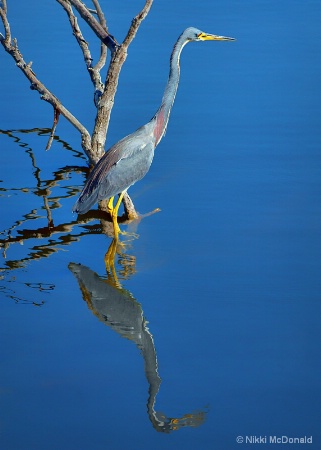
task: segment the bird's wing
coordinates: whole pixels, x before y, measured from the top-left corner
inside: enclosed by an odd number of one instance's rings
[[[91,172],[87,180],[86,187],[90,190],[95,187],[108,172],[115,165],[123,158],[128,156],[128,155],[132,149],[131,143],[132,139],[130,134],[112,146],[103,156],[98,162],[94,168]]]
[[[154,123],[150,122],[124,138],[111,147],[99,161],[90,174],[80,196],[73,209],[74,211],[82,213],[86,212],[94,204],[98,201],[107,198],[112,197],[126,189],[144,176],[148,170],[152,161],[155,144],[155,139],[153,133]]]
[[[140,179],[148,172],[154,155],[154,144],[151,142],[134,146],[130,151],[126,152],[126,155],[122,154],[121,158],[108,169],[108,173],[104,171],[104,176],[100,177],[98,200],[112,197],[121,192],[127,189]]]

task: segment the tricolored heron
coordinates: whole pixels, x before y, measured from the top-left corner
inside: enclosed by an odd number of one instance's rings
[[[155,149],[165,133],[172,107],[178,87],[180,72],[179,60],[182,49],[188,42],[212,40],[223,41],[231,41],[236,39],[205,33],[195,28],[189,27],[181,34],[174,46],[170,60],[170,71],[168,81],[163,96],[161,105],[154,116],[149,122],[121,140],[110,148],[94,167],[88,178],[79,198],[73,208],[74,213],[84,214],[97,202],[104,199],[109,199],[108,209],[112,217],[116,240],[120,231],[117,220],[118,210],[124,194],[130,186],[145,176],[149,169],[153,159]],[[113,197],[120,193],[117,203],[113,207]]]

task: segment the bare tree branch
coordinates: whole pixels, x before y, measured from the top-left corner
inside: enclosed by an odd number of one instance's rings
[[[7,46],[10,43],[11,39],[11,33],[9,23],[7,19],[7,9],[6,0],[3,0],[1,4],[0,5],[0,14],[5,30],[5,38],[0,32],[0,39],[1,43],[3,40]]]
[[[115,95],[117,90],[118,82],[121,69],[127,57],[127,53],[128,47],[134,38],[141,23],[147,15],[152,5],[153,0],[146,0],[145,5],[138,15],[133,20],[127,35],[123,43],[114,50],[105,82],[105,89],[100,100],[97,113],[94,130],[92,137],[92,149],[98,160],[102,156],[104,149],[111,112],[114,102]]]
[[[6,0],[0,0],[0,8],[1,6],[5,14],[7,14],[7,6],[6,2],[7,4]]]
[[[95,8],[99,21],[99,22],[105,31],[108,32],[108,29],[106,19],[103,12],[101,8],[98,0],[92,0],[93,5],[94,3]]]
[[[82,51],[86,65],[87,69],[92,66],[92,57],[89,48],[88,44],[84,38],[79,26],[77,19],[73,12],[72,8],[69,2],[65,0],[57,0],[65,10],[68,16],[72,29],[74,35]]]
[[[105,66],[107,55],[107,47],[101,41],[101,46],[100,57],[98,61],[92,70],[99,72]],[[103,83],[102,86],[103,88]]]
[[[65,1],[69,1],[76,9],[81,16],[87,23],[92,29],[97,36],[110,50],[113,53],[118,46],[118,44],[114,37],[110,35],[92,14],[88,8],[79,0],[64,0]],[[62,0],[56,0],[61,2]]]
[[[106,59],[107,53],[105,44],[101,43],[101,47],[105,48],[105,52],[101,51],[100,64],[93,67],[92,63],[93,59],[90,52],[88,44],[84,38],[79,26],[77,19],[73,12],[72,8],[69,2],[65,0],[57,0],[65,10],[67,14],[75,37],[82,51],[87,69],[94,87],[95,91],[94,96],[94,100],[97,107],[100,96],[101,97],[104,87],[103,83],[102,83],[99,70],[104,66]]]
[[[106,45],[102,42],[101,43],[101,49],[99,61],[97,63],[94,67],[94,70],[100,71],[104,66],[106,62],[107,54],[107,49]],[[92,1],[94,5],[95,6],[99,21],[102,26],[106,32],[108,32],[108,28],[106,20],[103,12],[101,8],[98,0],[92,0]]]
[[[131,27],[130,28],[125,39],[124,38],[123,44],[127,49],[128,47],[134,38],[142,21],[145,19],[150,10],[153,3],[153,0],[146,0],[146,1],[145,5],[141,11],[132,21]]]

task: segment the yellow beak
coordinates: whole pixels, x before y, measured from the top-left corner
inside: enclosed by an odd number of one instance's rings
[[[213,40],[228,41],[232,41],[236,40],[235,38],[222,36],[210,34],[205,33],[201,33],[198,37],[202,40]]]

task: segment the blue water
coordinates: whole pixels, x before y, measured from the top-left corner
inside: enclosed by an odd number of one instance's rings
[[[129,191],[137,209],[143,216],[139,223],[121,226],[140,235],[116,251],[114,268],[105,265],[105,255],[112,241],[105,228],[109,224],[98,217],[79,222],[70,211],[85,180],[86,162],[77,132],[61,117],[51,151],[45,151],[53,116],[51,107],[30,90],[27,81],[1,46],[0,175],[0,239],[2,254],[0,264],[0,368],[0,447],[6,450],[78,449],[195,449],[274,448],[268,437],[312,437],[312,444],[283,444],[284,448],[320,449],[321,387],[320,338],[321,196],[321,135],[320,98],[321,4],[316,1],[263,1],[174,2],[156,0],[131,47],[120,80],[107,140],[109,145],[148,121],[159,106],[168,73],[168,59],[175,40],[185,27],[194,25],[208,32],[236,37],[236,42],[189,43],[181,55],[181,81],[166,136],[157,149],[150,173]],[[26,61],[33,60],[33,70],[91,132],[95,115],[92,88],[67,20],[57,2],[35,2],[34,8],[8,1],[10,24]],[[141,4],[122,5],[103,4],[111,31],[120,41]],[[54,229],[49,233],[46,203],[50,206]],[[250,443],[252,437],[267,437],[267,443]],[[87,39],[92,39],[87,27],[82,27]],[[238,435],[248,442],[237,444]],[[162,212],[147,215],[157,207]]]

